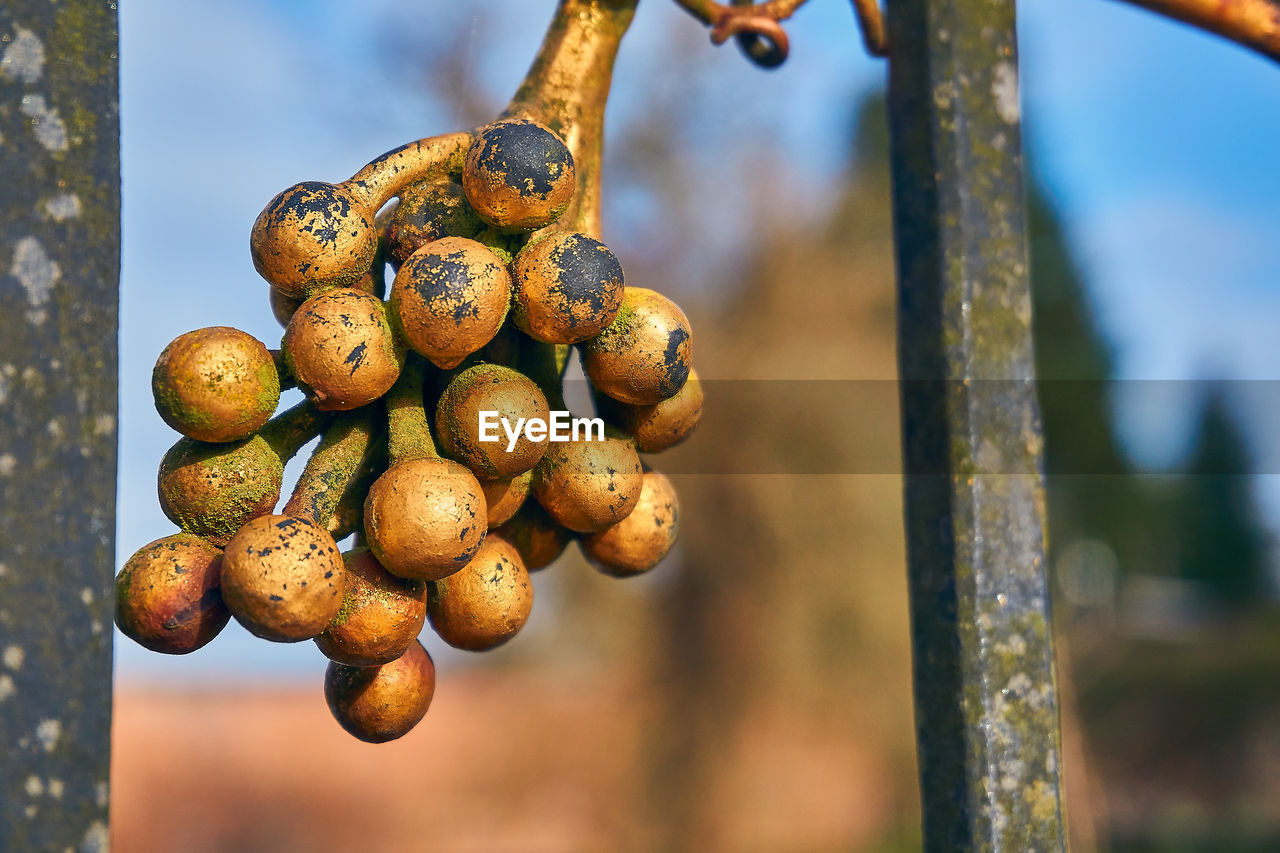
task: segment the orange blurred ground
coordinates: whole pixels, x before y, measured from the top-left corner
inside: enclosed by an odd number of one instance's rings
[[[653,815],[644,813],[646,778],[640,770],[646,725],[654,723],[638,690],[567,678],[551,681],[510,672],[448,673],[423,724],[399,742],[375,747],[348,738],[330,717],[318,688],[183,691],[125,685],[117,692],[113,752],[113,850],[119,851],[486,851],[589,851],[654,849]],[[706,794],[725,850],[847,850],[864,846],[891,829],[893,804],[872,754],[851,741],[832,740],[832,727],[786,719],[786,713],[761,714],[743,728],[742,743],[725,756],[727,785]]]

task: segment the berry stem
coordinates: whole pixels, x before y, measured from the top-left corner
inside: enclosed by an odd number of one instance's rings
[[[279,349],[269,349],[267,350],[273,361],[278,376],[279,386],[281,391],[291,388],[296,387],[296,380],[292,374],[287,364],[283,351]]]
[[[327,527],[343,495],[357,475],[372,438],[373,420],[370,409],[366,408],[340,414],[326,431],[319,445],[308,461],[293,492],[283,510],[284,514],[306,518],[321,527]]]
[[[562,391],[563,374],[566,367],[570,350],[569,346],[546,343],[527,338],[523,343],[519,361],[522,370],[542,391],[547,400],[551,410],[567,410]]]
[[[344,491],[328,523],[328,532],[339,541],[354,532],[359,533],[363,530],[363,510],[366,496],[373,483],[387,469],[389,456],[386,429],[379,429],[370,444],[355,476]]]
[[[461,173],[467,152],[473,137],[472,132],[457,132],[414,141],[385,153],[363,167],[354,175],[340,185],[375,212],[407,186],[422,180]]]
[[[561,0],[538,54],[503,116],[527,116],[545,124],[566,142],[574,158],[577,187],[572,203],[554,228],[577,230],[599,239],[601,235],[600,193],[603,146],[604,116],[617,49],[633,18],[638,0]]]
[[[304,401],[275,416],[262,427],[259,434],[283,462],[287,462],[295,456],[302,447],[328,426],[333,419],[333,414],[319,411],[309,401]]]
[[[424,392],[426,369],[426,362],[419,354],[410,352],[398,380],[387,395],[387,406],[389,430],[390,460],[392,465],[423,458],[439,458],[439,453],[432,437],[424,403]]]
[[[615,400],[597,389],[588,381],[592,400],[596,415],[603,419],[607,425],[625,432],[619,415],[625,404]]]

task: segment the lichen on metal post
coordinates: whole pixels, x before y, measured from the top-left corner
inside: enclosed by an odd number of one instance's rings
[[[919,757],[926,850],[1062,850],[1064,837],[1059,779],[1058,711],[1046,580],[1042,440],[1034,383],[1013,0],[890,0],[888,14],[895,229],[899,284],[899,354],[906,482],[905,491]]]
[[[0,196],[0,500],[0,849],[104,851],[107,847],[116,461],[119,238],[119,191],[117,19],[114,2],[19,0],[0,5],[0,167],[5,177]]]

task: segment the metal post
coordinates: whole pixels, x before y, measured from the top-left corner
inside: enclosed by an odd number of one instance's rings
[[[899,293],[899,353],[906,481],[906,509],[919,755],[926,850],[1059,851],[1065,844],[1059,778],[1058,712],[1046,581],[1041,430],[1034,386],[1013,0],[889,0],[890,112]]]
[[[12,0],[0,6],[0,275],[0,849],[105,851],[107,846],[116,461],[119,234],[119,147],[116,3],[103,0]]]

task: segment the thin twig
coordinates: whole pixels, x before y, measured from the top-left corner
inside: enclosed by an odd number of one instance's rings
[[[363,533],[363,509],[368,490],[389,465],[388,437],[385,423],[375,430],[356,475],[349,481],[330,518],[327,527],[328,532],[338,541],[355,532]]]
[[[1136,5],[1230,39],[1273,60],[1280,61],[1280,3],[1275,0],[1127,0]]]
[[[390,455],[392,464],[427,458],[440,458],[433,439],[424,400],[426,361],[416,353],[409,353],[399,378],[388,394],[386,400],[388,414]]]
[[[778,64],[785,58],[788,49],[786,34],[778,24],[792,16],[808,0],[771,0],[756,4],[746,0],[731,0],[732,5],[726,5],[715,0],[674,0],[699,21],[710,27],[713,43],[721,44],[732,36],[750,40],[742,46],[756,62],[770,66]],[[882,16],[877,0],[852,0],[867,51],[873,56],[882,57],[887,54],[887,40]],[[748,46],[762,40],[771,44],[769,48]]]
[[[770,2],[761,3],[751,8],[754,13],[772,18],[777,21],[785,20],[809,0],[770,0]]]
[[[777,21],[786,20],[800,7],[809,0],[774,0],[754,5],[727,6],[714,0],[674,0],[703,24],[713,27],[720,25],[723,20],[732,17],[765,17]]]
[[[676,0],[674,1],[703,24],[709,26],[714,25],[718,20],[723,6],[713,0]]]
[[[303,401],[270,419],[259,431],[260,435],[283,462],[287,462],[293,458],[302,447],[327,428],[334,418],[336,413],[318,411],[310,401]]]
[[[877,57],[886,57],[888,53],[887,38],[882,14],[877,0],[852,0],[854,9],[863,37],[865,48],[870,55]]]
[[[283,514],[303,517],[322,527],[326,527],[348,485],[358,474],[372,435],[372,406],[338,414],[306,465],[290,498],[283,509]]]

